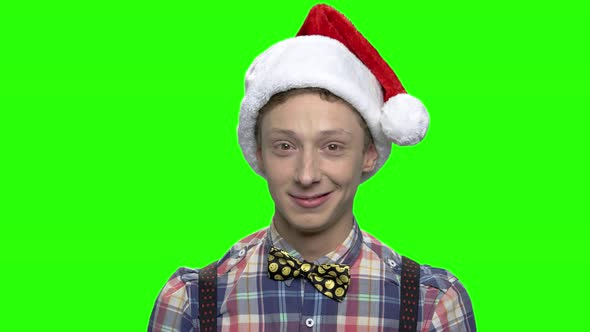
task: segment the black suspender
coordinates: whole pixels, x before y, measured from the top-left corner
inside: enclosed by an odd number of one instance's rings
[[[216,263],[218,262],[214,262],[200,270],[198,283],[199,285],[199,314],[200,332],[217,332],[217,272]]]
[[[399,332],[413,332],[417,331],[418,312],[420,289],[420,265],[403,255],[402,262],[400,297]],[[201,332],[217,332],[217,279],[216,262],[214,262],[199,271],[199,323]]]
[[[400,304],[399,327],[399,332],[417,332],[418,310],[420,291],[420,265],[407,257],[403,256],[402,257],[401,287],[400,290]]]

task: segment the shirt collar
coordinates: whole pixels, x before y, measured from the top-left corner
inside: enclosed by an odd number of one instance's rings
[[[355,217],[353,215],[353,226],[345,240],[332,251],[317,259],[312,263],[319,264],[330,264],[334,263],[352,265],[358,256],[361,246],[363,240],[362,235]],[[303,261],[301,254],[290,245],[278,232],[273,222],[271,223],[266,238],[266,249],[268,253],[272,245],[288,252],[293,257],[299,260]]]

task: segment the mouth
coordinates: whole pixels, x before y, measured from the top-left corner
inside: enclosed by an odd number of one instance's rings
[[[332,191],[327,193],[307,196],[296,196],[289,194],[293,201],[299,206],[305,208],[313,208],[318,207],[328,200],[331,196]]]
[[[326,195],[330,193],[331,192],[327,192],[327,193],[318,194],[306,195],[300,195],[302,196],[297,195],[293,195],[289,194],[291,196],[295,198],[302,199],[311,199],[321,197]]]

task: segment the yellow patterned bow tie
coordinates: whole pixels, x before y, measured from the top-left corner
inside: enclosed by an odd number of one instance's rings
[[[326,296],[339,302],[341,302],[346,294],[350,279],[349,266],[341,264],[325,264],[317,265],[304,261],[302,262],[297,259],[292,257],[285,251],[275,247],[272,247],[269,253],[268,260],[268,272],[271,279],[281,281],[302,276],[310,280],[317,290]]]

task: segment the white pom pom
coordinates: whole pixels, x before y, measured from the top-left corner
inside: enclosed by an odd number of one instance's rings
[[[404,93],[391,97],[383,106],[380,120],[383,131],[388,138],[396,144],[402,146],[409,145],[413,145],[421,141],[425,135],[429,125],[429,115],[423,104],[416,98]]]

